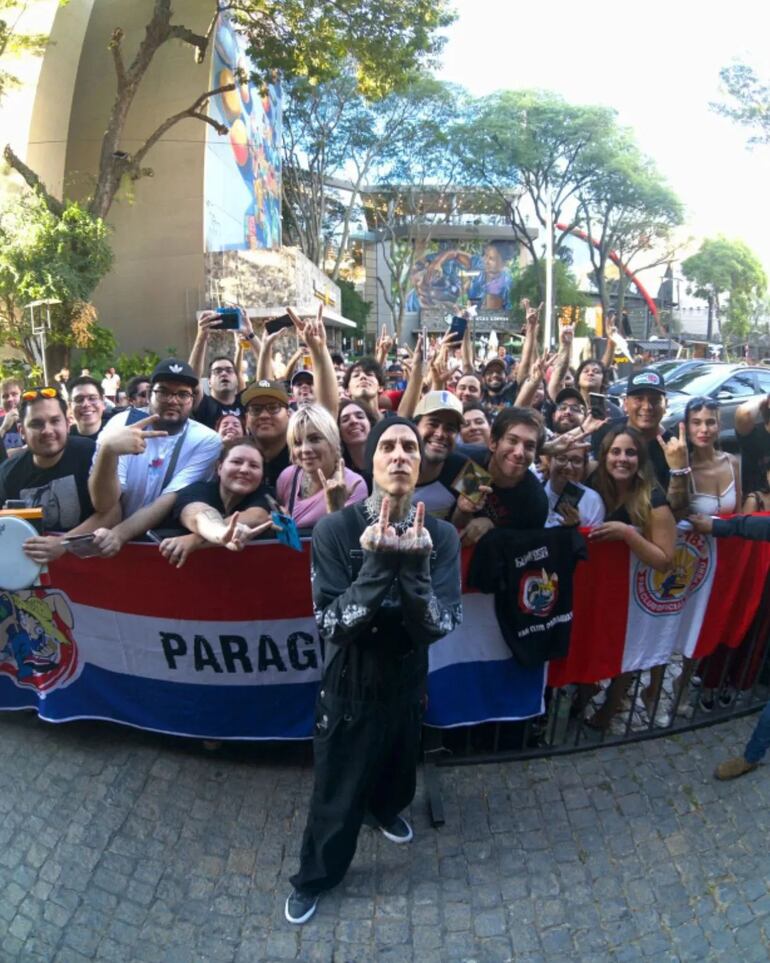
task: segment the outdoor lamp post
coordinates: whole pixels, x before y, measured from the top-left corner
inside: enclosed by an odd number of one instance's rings
[[[51,328],[51,306],[61,304],[61,300],[51,299],[32,301],[25,306],[24,310],[30,309],[30,320],[32,335],[37,338],[42,361],[44,385],[48,384],[48,374],[46,352],[46,334]],[[36,307],[45,307],[45,317],[41,313],[37,322],[35,320],[35,311]]]

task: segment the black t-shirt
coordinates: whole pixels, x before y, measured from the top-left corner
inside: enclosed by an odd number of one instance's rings
[[[203,394],[200,403],[192,415],[193,419],[205,425],[213,430],[220,417],[224,414],[234,414],[240,417],[244,415],[245,411],[241,403],[240,394],[237,395],[233,404],[224,404],[207,394]]]
[[[43,527],[49,531],[69,531],[94,513],[88,490],[87,481],[96,444],[91,439],[79,437],[69,437],[59,463],[50,468],[40,468],[35,465],[32,453],[28,451],[7,461],[0,466],[0,505],[8,499],[24,501],[28,507],[43,507]]]
[[[621,505],[606,516],[605,521],[616,521],[631,525],[633,524],[627,509],[625,505]],[[662,507],[667,504],[666,496],[656,484],[652,489],[651,494],[651,503],[653,509]]]
[[[174,525],[182,526],[181,517],[182,511],[187,505],[199,502],[209,505],[218,511],[225,518],[226,512],[224,504],[220,496],[218,480],[196,482],[187,486],[179,491],[171,514],[171,519]],[[262,508],[268,513],[272,510],[268,497],[276,497],[273,489],[263,483],[255,492],[247,495],[235,506],[231,508],[230,514],[235,511],[241,512],[251,508]]]
[[[485,387],[482,392],[481,403],[490,420],[493,420],[496,414],[504,408],[513,406],[519,391],[519,385],[515,382],[511,382],[504,385],[501,391],[495,393],[491,392]]]
[[[265,481],[274,488],[276,488],[278,478],[282,471],[290,465],[290,456],[287,444],[272,460],[266,461],[264,467]]]
[[[741,478],[743,491],[748,492],[764,488],[766,484],[766,471],[764,467],[765,460],[770,456],[770,433],[761,422],[754,426],[751,432],[747,435],[736,435],[739,443],[742,460]]]
[[[668,490],[670,475],[664,452],[656,437],[654,439],[647,441],[647,449],[652,469],[655,479],[665,493]],[[598,459],[602,441],[609,431],[620,426],[627,426],[628,418],[624,417],[611,421],[591,435],[592,457]],[[669,431],[661,429],[662,438],[667,441],[673,437]]]
[[[118,412],[114,409],[103,413],[100,426],[93,434],[88,435],[84,435],[80,432],[75,423],[70,426],[69,432],[70,436],[90,439],[95,441],[98,435],[112,417]]]
[[[514,488],[504,488],[492,485],[492,491],[488,496],[483,510],[478,517],[489,517],[497,527],[509,529],[524,530],[544,527],[549,511],[548,498],[541,483],[531,470],[527,470],[523,478]]]
[[[495,611],[502,635],[517,660],[526,667],[535,667],[551,659],[566,657],[568,653],[573,612],[573,573],[578,561],[586,558],[586,542],[576,529],[556,527],[539,531],[515,532],[496,530],[485,535],[476,547],[469,573],[469,585],[482,591],[495,593]]]

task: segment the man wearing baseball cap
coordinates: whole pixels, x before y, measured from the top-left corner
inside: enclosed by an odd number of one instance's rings
[[[483,392],[482,399],[488,412],[493,415],[505,407],[514,406],[519,387],[514,381],[506,382],[506,367],[505,360],[499,356],[489,360],[484,366],[482,373]]]
[[[456,506],[458,494],[451,486],[463,469],[468,459],[455,451],[455,445],[463,420],[462,404],[453,393],[445,391],[430,391],[422,397],[415,410],[414,419],[422,441],[423,455],[414,498],[424,502],[427,512],[435,517],[451,520]]]
[[[290,406],[293,410],[315,402],[314,380],[314,375],[312,370],[308,368],[303,368],[298,370],[292,375],[290,383],[291,393],[291,399]]]
[[[626,424],[637,430],[645,439],[654,474],[673,512],[686,507],[688,500],[687,476],[689,472],[686,443],[682,435],[678,438],[660,427],[666,410],[666,391],[664,378],[659,372],[651,368],[642,368],[629,376],[627,391],[623,402],[625,417],[610,422],[607,426],[592,435],[592,449],[595,458],[598,454],[603,437],[613,427]]]
[[[260,379],[247,387],[243,392],[241,398],[246,414],[246,431],[258,444],[263,454],[265,479],[270,485],[275,486],[279,475],[290,463],[290,455],[287,443],[287,433],[289,417],[289,398],[281,382]]]
[[[195,482],[207,479],[213,470],[222,442],[215,432],[191,418],[198,379],[190,365],[183,361],[171,358],[160,362],[151,374],[149,416],[137,409],[131,408],[115,416],[99,437],[88,488],[95,508],[99,512],[109,511],[120,501],[124,521],[112,529],[98,529],[97,544],[105,555],[115,555],[125,542],[160,524],[173,506],[177,491]]]

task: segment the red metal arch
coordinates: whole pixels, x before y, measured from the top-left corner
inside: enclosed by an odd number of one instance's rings
[[[609,259],[633,281],[637,289],[647,305],[655,320],[656,326],[663,335],[656,303],[647,290],[637,277],[620,259],[614,251],[609,251]],[[555,227],[560,230],[568,232],[599,249],[600,244],[579,228],[556,222]]]

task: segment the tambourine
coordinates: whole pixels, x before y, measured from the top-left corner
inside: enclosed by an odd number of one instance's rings
[[[0,588],[9,591],[18,591],[33,586],[37,580],[43,566],[27,557],[23,551],[23,545],[26,540],[37,535],[37,531],[28,520],[6,514],[0,517]]]

